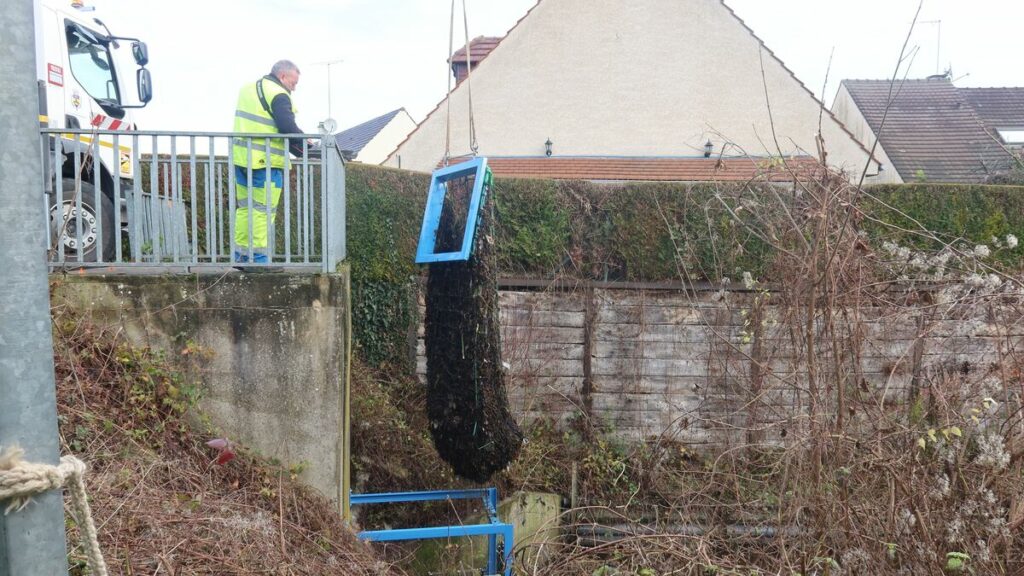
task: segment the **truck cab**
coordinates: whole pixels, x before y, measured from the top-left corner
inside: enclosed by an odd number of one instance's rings
[[[132,111],[144,107],[152,98],[152,80],[146,66],[149,59],[147,45],[140,39],[114,35],[94,9],[77,0],[36,0],[35,28],[41,128],[87,130],[91,133],[65,133],[47,132],[44,165],[50,177],[47,189],[51,244],[80,261],[104,261],[112,258],[118,220],[123,229],[128,228],[123,191],[131,189],[132,179],[136,177],[132,163],[133,140],[127,133],[122,137],[115,133],[135,129]],[[114,210],[123,216],[116,219]]]

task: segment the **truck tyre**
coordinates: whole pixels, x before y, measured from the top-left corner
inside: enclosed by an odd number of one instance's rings
[[[81,213],[78,212],[75,190],[75,179],[65,178],[62,182],[62,203],[51,202],[48,215],[52,252],[50,260],[59,259],[59,241],[64,247],[64,261],[70,263],[98,261],[98,250],[102,250],[103,260],[110,263],[116,256],[115,241],[117,234],[115,228],[114,205],[110,198],[104,193],[100,194],[103,238],[99,238],[100,226],[95,206],[96,198],[94,186],[86,182],[81,182]],[[81,246],[77,237],[76,228],[80,222],[81,228]]]

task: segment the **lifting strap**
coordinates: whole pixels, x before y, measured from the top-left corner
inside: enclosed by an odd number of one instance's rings
[[[472,69],[471,48],[468,30],[468,20],[466,4],[466,0],[462,1],[465,41],[465,52],[467,71],[466,77],[468,97],[469,146],[473,156],[477,156],[478,148],[473,107],[471,77]],[[449,68],[446,72],[448,87],[446,102],[446,132],[445,143],[444,166],[449,166],[451,143],[451,112],[452,84],[453,71]],[[453,55],[456,0],[452,0],[451,6],[448,55]]]

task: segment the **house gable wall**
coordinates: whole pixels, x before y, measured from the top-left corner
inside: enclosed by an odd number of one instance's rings
[[[381,164],[402,140],[415,128],[416,124],[408,113],[402,110],[364,146],[357,156],[358,161],[369,164]]]
[[[880,163],[882,168],[877,174],[866,179],[867,184],[900,184],[905,182],[891,161],[880,142],[875,146],[876,135],[849,93],[845,86],[841,85],[832,106],[832,112],[846,127],[863,146],[870,151],[875,145],[874,156]]]
[[[472,72],[472,92],[480,155],[543,156],[545,140],[551,138],[555,155],[699,156],[708,138],[729,155],[808,154],[816,157],[820,104],[720,0],[647,0],[629,4],[614,0],[542,0]],[[444,153],[447,102],[443,102],[390,157],[386,164],[411,169],[432,170]],[[820,122],[831,164],[859,173],[868,155],[826,110]],[[468,112],[469,82],[463,82],[451,94],[452,156],[469,153]],[[764,87],[769,95],[777,138],[773,138]]]

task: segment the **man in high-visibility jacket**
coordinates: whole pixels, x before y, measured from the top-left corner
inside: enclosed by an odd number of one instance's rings
[[[233,138],[232,155],[236,185],[234,256],[236,262],[267,263],[271,258],[269,241],[275,217],[276,209],[282,193],[289,150],[297,156],[303,156],[303,140],[299,138],[291,139],[286,143],[284,138],[271,138],[270,134],[303,134],[296,124],[294,107],[290,95],[297,85],[300,75],[298,67],[289,60],[281,60],[273,65],[271,73],[250,84],[243,86],[239,94],[234,121],[234,133],[268,134],[267,138],[251,138],[237,137]]]

